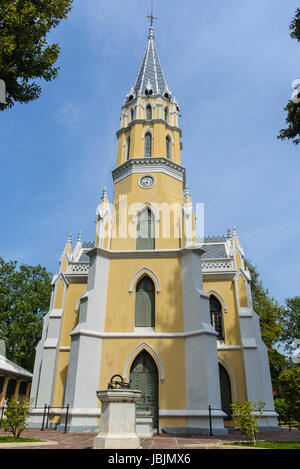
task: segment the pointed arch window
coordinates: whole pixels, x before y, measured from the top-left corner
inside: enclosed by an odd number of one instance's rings
[[[151,157],[152,155],[152,137],[150,133],[147,133],[145,136],[145,157]]]
[[[217,334],[217,339],[219,340],[223,340],[224,342],[225,337],[224,333],[223,318],[222,306],[220,302],[216,296],[212,295],[211,295],[209,300],[210,308],[210,315],[211,323],[214,329],[216,330]]]
[[[167,159],[171,160],[172,159],[172,155],[171,140],[169,136],[167,136],[166,139],[166,153]]]
[[[140,213],[138,217],[137,228],[137,239],[136,250],[146,250],[155,249],[155,219],[153,214],[151,210],[146,206]]]
[[[153,282],[151,278],[145,275],[138,283],[136,287],[135,310],[135,327],[155,327],[155,287]]]
[[[126,152],[125,161],[128,161],[130,156],[130,137],[131,136],[127,137],[126,144]]]
[[[130,112],[130,118],[132,122],[134,119],[134,109],[132,108]]]
[[[165,109],[165,120],[168,124],[169,120],[169,110],[167,106]]]
[[[146,109],[146,118],[147,120],[151,120],[152,118],[152,108],[150,104],[149,104]]]

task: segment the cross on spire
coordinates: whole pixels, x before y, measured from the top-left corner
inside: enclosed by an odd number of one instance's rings
[[[153,27],[153,21],[159,18],[153,16],[153,0],[151,0],[151,15],[147,16],[148,19],[150,19],[150,27]]]

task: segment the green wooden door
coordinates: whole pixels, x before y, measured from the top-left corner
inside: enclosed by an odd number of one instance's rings
[[[155,363],[149,354],[144,351],[138,355],[131,368],[130,375],[130,389],[137,389],[141,391],[142,395],[136,405],[136,409],[137,413],[142,413],[146,411],[150,411],[153,423],[153,428],[157,428],[158,424],[158,372]]]
[[[230,420],[231,418],[231,408],[230,406],[232,402],[231,389],[230,379],[228,374],[225,368],[219,362],[219,373],[220,385],[221,401],[221,405],[222,409],[227,415],[224,420]]]

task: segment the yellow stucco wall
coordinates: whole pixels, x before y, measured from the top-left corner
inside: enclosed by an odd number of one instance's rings
[[[156,184],[150,189],[142,189],[138,182],[142,174],[133,174],[126,178],[115,184],[114,204],[116,216],[115,222],[113,222],[111,246],[111,250],[136,250],[136,245],[137,221],[138,215],[146,202],[150,202],[155,219],[155,249],[178,249],[180,246],[180,231],[178,222],[183,199],[182,190],[182,183],[176,179],[160,173],[155,173]],[[123,208],[119,209],[121,203]]]
[[[144,273],[138,276],[133,285],[132,294],[129,293],[131,281],[139,271],[145,267],[145,259],[138,258],[136,259],[111,259],[110,265],[108,291],[113,293],[108,294],[105,325],[105,332],[133,332],[134,328],[135,294],[135,285]],[[158,277],[161,291],[157,295],[157,285],[154,276],[147,271],[146,273],[153,279],[156,289],[155,302],[155,332],[181,332],[183,329],[181,278],[180,259],[176,258],[168,259],[152,258],[147,260],[146,267]]]
[[[243,307],[248,307],[248,305],[246,289],[245,281],[242,275],[240,275],[238,279],[238,290],[240,306]]]

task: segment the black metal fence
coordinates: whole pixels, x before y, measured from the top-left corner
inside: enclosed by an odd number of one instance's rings
[[[49,429],[49,421],[51,417],[51,413],[57,415],[54,409],[61,411],[61,410],[66,409],[66,410],[65,414],[60,414],[65,416],[64,433],[68,432],[67,431],[68,422],[69,410],[69,404],[65,407],[51,407],[50,405],[46,404],[45,403],[43,414],[42,424],[41,431],[46,430],[44,429]]]
[[[40,430],[43,431],[47,429],[49,429],[49,422],[54,415],[59,415],[65,419],[64,424],[64,428],[63,432],[66,433],[68,430],[69,405],[69,403],[67,406],[63,407],[51,407],[50,405],[46,404],[45,403],[44,407],[35,407],[33,410],[35,411],[40,409],[42,418],[41,419],[41,426]],[[6,406],[2,406],[1,408],[0,406],[0,428],[2,428],[2,422],[4,418],[5,410],[7,408]],[[64,410],[65,408],[65,412],[63,412]]]

